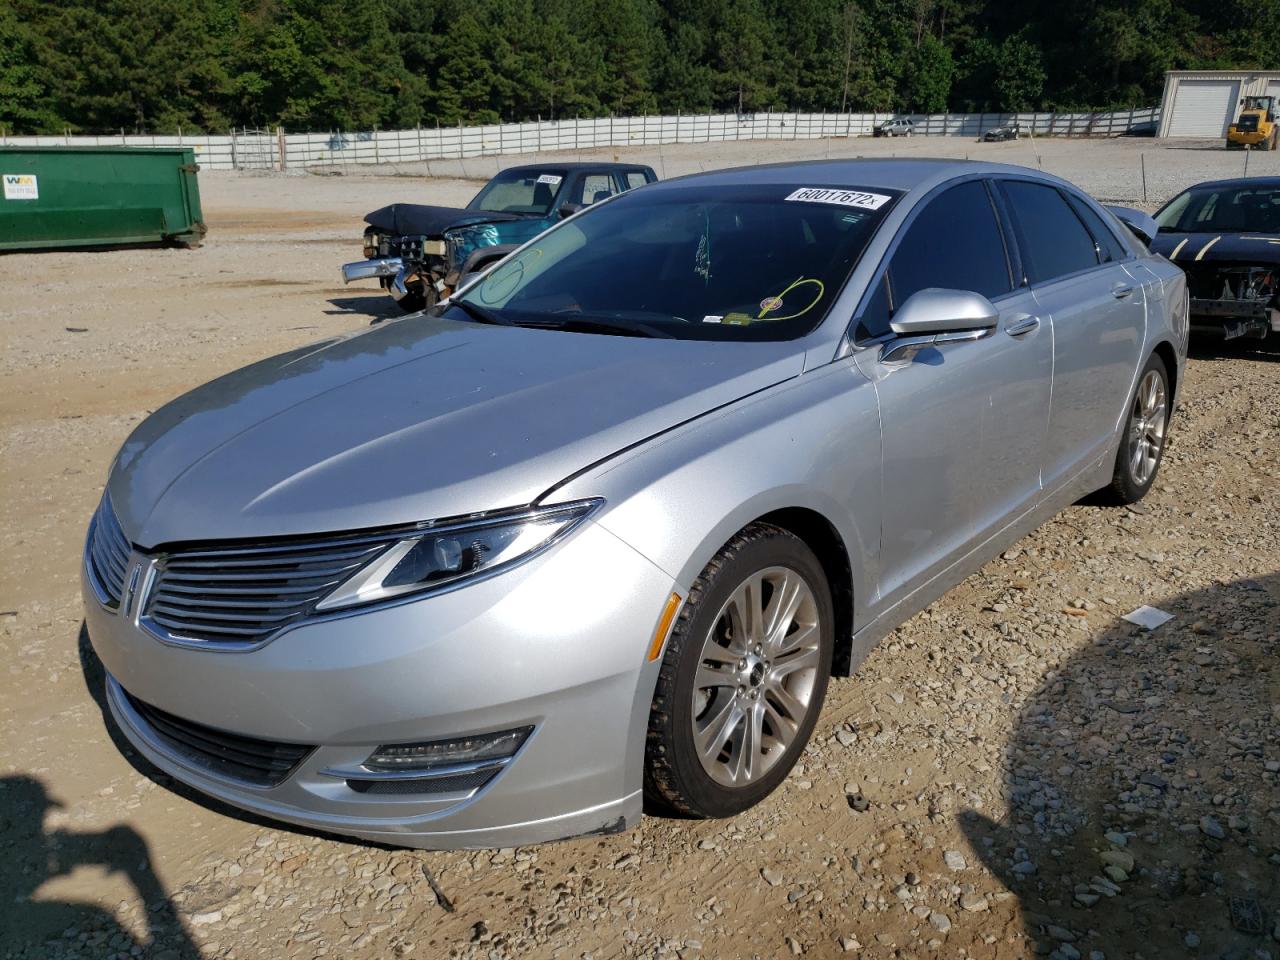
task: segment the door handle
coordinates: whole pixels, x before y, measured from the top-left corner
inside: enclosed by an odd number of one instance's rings
[[[1113,296],[1119,299],[1127,298],[1134,292],[1135,286],[1117,282],[1113,285],[1112,290]]]
[[[1029,315],[1021,315],[1011,319],[1005,328],[1005,332],[1009,335],[1015,337],[1020,337],[1030,333],[1037,329],[1041,323],[1037,316]]]

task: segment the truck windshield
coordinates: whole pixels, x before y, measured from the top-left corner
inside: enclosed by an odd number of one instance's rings
[[[1245,186],[1209,186],[1192,188],[1177,196],[1154,216],[1162,233],[1212,232],[1225,233],[1237,232],[1280,233],[1280,186],[1249,185]]]
[[[491,322],[602,333],[633,332],[638,335],[710,340],[790,340],[808,333],[823,319],[880,222],[899,194],[893,190],[825,186],[763,185],[710,187],[692,183],[685,187],[638,191],[622,195],[547,232],[455,297],[468,303],[454,312],[460,320],[483,314]]]
[[[565,182],[566,174],[564,170],[552,171],[546,170],[532,171],[508,170],[500,173],[491,180],[468,205],[467,209],[488,212],[527,214],[545,216],[550,212],[556,196]]]

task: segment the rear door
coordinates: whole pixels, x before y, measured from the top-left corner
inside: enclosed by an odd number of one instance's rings
[[[1141,286],[1126,269],[1127,251],[1081,199],[1072,200],[1053,184],[1009,178],[1000,183],[1017,235],[1023,270],[1043,320],[1052,325],[1053,355],[1052,393],[1045,447],[1043,484],[1046,490],[1054,490],[1108,451],[1131,388],[1144,335],[1145,307]],[[1084,218],[1088,215],[1103,231],[1096,240]]]
[[[1033,323],[1037,306],[1029,290],[1015,289],[1003,235],[987,184],[978,178],[949,186],[927,200],[905,228],[859,318],[854,338],[869,347],[858,354],[860,365],[876,385],[881,416],[883,503],[879,585],[882,599],[890,604],[917,588],[967,550],[984,530],[1039,498],[1041,460],[1048,413],[1052,348],[1049,328]],[[878,342],[892,340],[888,325],[894,309],[914,293],[928,287],[970,290],[987,296],[1001,313],[998,328],[990,338],[923,349],[911,362],[881,362]]]

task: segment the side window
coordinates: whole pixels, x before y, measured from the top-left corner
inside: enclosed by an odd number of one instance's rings
[[[630,171],[626,173],[625,181],[627,189],[632,189],[646,185],[648,181],[645,174],[640,171]]]
[[[1093,238],[1057,189],[1051,186],[1024,181],[1003,181],[1001,185],[1009,202],[1011,213],[1019,233],[1020,247],[1028,281],[1032,283],[1048,281],[1096,266],[1099,261]]]
[[[906,230],[889,266],[890,291],[895,309],[918,290],[931,287],[968,290],[992,297],[1008,293],[1012,287],[1004,243],[986,187],[980,181],[970,181],[949,189],[929,202]]]
[[[1079,198],[1069,193],[1067,197],[1073,209],[1084,222],[1096,243],[1099,259],[1103,262],[1116,262],[1126,259],[1128,254],[1113,232],[1096,212]]]
[[[606,174],[590,174],[583,177],[581,181],[581,193],[579,201],[583,206],[590,205],[598,201],[606,199],[616,191],[610,175]]]

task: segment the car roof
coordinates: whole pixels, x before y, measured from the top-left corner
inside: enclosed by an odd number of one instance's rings
[[[568,171],[574,172],[584,170],[621,171],[651,170],[647,165],[631,163],[572,161],[558,163],[550,162],[512,166],[505,168],[500,172],[513,172]]]
[[[1231,178],[1219,180],[1205,181],[1191,185],[1185,190],[1199,189],[1203,188],[1220,189],[1236,188],[1248,186],[1260,186],[1273,189],[1280,188],[1280,177],[1272,176],[1256,176],[1245,178]]]
[[[705,186],[762,185],[798,187],[811,186],[846,186],[852,188],[884,188],[909,192],[918,188],[928,189],[939,183],[969,174],[1009,175],[1028,176],[1054,183],[1067,183],[1058,178],[1031,168],[1006,164],[942,158],[860,158],[854,159],[804,161],[732,168],[688,175],[659,182],[646,188],[646,194],[651,195],[650,191],[677,189],[694,185]]]

